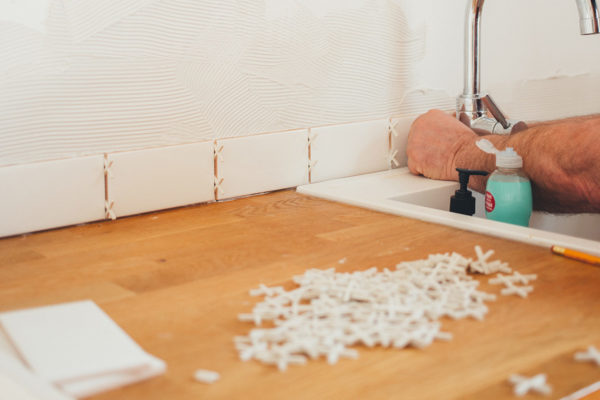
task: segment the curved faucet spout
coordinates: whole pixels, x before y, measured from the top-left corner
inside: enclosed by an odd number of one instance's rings
[[[480,62],[481,18],[485,0],[468,0],[467,9],[465,39],[465,58],[464,95],[476,95],[480,93]],[[580,33],[583,35],[596,34],[600,33],[600,16],[598,8],[598,0],[575,0],[578,8],[580,19]]]
[[[469,0],[467,6],[467,11],[465,31],[465,54],[464,75],[464,95],[474,95],[480,93],[480,63],[481,17],[485,0]]]
[[[486,100],[481,92],[480,84],[481,74],[481,19],[485,0],[468,0],[465,31],[464,90],[457,103],[457,117],[471,128],[477,120],[485,125],[484,130],[488,130],[487,126],[497,126],[495,121],[504,119],[496,105],[494,110],[489,110],[485,103],[491,102],[490,97]],[[600,33],[600,14],[598,8],[598,0],[575,0],[580,15],[580,31],[582,35],[595,34]],[[496,120],[487,118],[489,111],[496,116]],[[504,130],[510,128],[511,124],[502,123]]]
[[[600,17],[598,8],[598,4],[597,0],[576,0],[579,13],[580,17],[580,30],[582,35],[595,34],[600,33]]]

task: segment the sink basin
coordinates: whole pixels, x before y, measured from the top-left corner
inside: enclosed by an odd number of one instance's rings
[[[577,214],[551,214],[537,211],[533,211],[530,221],[529,227],[536,229],[568,235],[591,240],[600,241],[600,215],[596,214],[583,213]],[[458,182],[451,185],[425,190],[419,192],[400,195],[390,199],[417,205],[447,211],[449,204],[449,199],[459,187]],[[483,194],[473,191],[473,195],[476,200],[476,211],[474,216],[478,218],[486,218],[484,208],[485,197]]]
[[[306,185],[298,187],[297,191],[304,194],[393,214],[400,215],[426,221],[519,241],[546,247],[557,245],[574,249],[600,256],[600,214],[553,214],[534,212],[528,228],[485,219],[484,205],[484,195],[473,192],[476,199],[476,213],[473,217],[452,213],[448,211],[450,197],[458,187],[458,182],[430,180],[426,178],[412,175],[406,167],[381,172]]]

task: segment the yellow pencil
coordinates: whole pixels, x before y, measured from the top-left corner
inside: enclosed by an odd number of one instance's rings
[[[600,257],[595,256],[593,255],[578,251],[557,246],[552,246],[551,251],[555,254],[561,255],[569,258],[588,263],[595,265],[600,265]]]

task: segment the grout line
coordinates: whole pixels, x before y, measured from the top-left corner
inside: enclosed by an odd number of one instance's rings
[[[111,174],[111,169],[113,161],[108,162],[108,153],[104,153],[104,159],[103,172],[104,178],[105,210],[105,219],[115,220],[116,216],[113,209],[114,205],[114,201],[110,200],[109,185],[109,178]]]
[[[218,187],[216,182],[218,182],[218,163],[217,140],[213,140],[213,166],[214,182],[213,180],[214,192],[215,200],[218,200]]]
[[[219,194],[223,194],[223,189],[220,187],[223,182],[224,178],[219,178],[219,173],[218,164],[221,157],[222,157],[221,152],[223,151],[224,145],[219,145],[218,140],[214,140],[213,145],[213,173],[214,177],[213,181],[214,191],[214,195],[215,201],[219,201]]]
[[[311,151],[312,147],[311,138],[311,132],[312,128],[307,129],[308,133],[307,137],[308,155],[308,162],[307,166],[308,170],[308,183],[312,183],[312,170],[311,166],[312,158]]]
[[[109,198],[108,191],[108,173],[107,169],[108,159],[108,154],[104,152],[103,158],[104,156],[104,165],[103,169],[104,181],[104,186],[105,202],[108,202]]]
[[[387,128],[388,132],[388,154],[391,154],[393,150],[392,128],[392,121],[393,121],[392,117],[389,117],[388,122]],[[391,159],[389,162],[389,169],[393,169],[393,162]]]

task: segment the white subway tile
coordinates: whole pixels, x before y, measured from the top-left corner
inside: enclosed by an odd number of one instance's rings
[[[109,173],[107,181],[109,202],[116,217],[129,215],[210,201],[214,200],[214,177],[213,142],[204,142],[136,151],[108,154]]]
[[[104,189],[103,156],[86,157],[19,165],[0,168],[0,186],[2,190],[0,201],[0,236],[6,236],[104,219]]]
[[[308,167],[308,129],[299,130],[220,140],[216,141],[217,157],[217,199],[223,199],[285,188],[293,187],[307,183]]]
[[[388,120],[378,120],[358,123],[321,127],[311,129],[311,182],[317,182],[332,179],[380,171],[388,169],[390,164],[388,160],[389,148]]]

